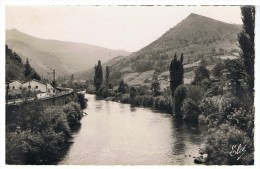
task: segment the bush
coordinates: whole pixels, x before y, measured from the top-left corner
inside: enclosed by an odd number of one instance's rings
[[[179,118],[182,118],[182,114],[181,110],[182,104],[187,94],[187,87],[185,85],[182,85],[178,86],[174,93],[174,115]]]
[[[225,65],[221,62],[217,63],[213,68],[212,71],[212,75],[216,77],[216,78],[220,78],[222,74],[222,72],[225,68]]]
[[[167,99],[162,96],[158,96],[160,97],[156,97],[154,100],[154,108],[167,111],[172,112],[171,101]]]
[[[221,124],[218,129],[208,135],[207,142],[206,151],[207,155],[208,153],[207,164],[214,165],[253,165],[254,161],[254,149],[253,140],[248,137],[245,133],[233,126],[226,124]],[[232,146],[239,146],[240,144],[244,147],[245,145],[246,151],[239,160],[237,160],[241,154],[232,156],[231,157],[230,153],[232,150]]]
[[[65,142],[64,138],[64,134],[62,132],[58,133],[51,129],[51,128],[46,130],[45,130],[41,133],[33,133],[28,130],[24,131],[20,133],[13,132],[11,133],[7,133],[6,138],[6,163],[9,164],[53,164],[58,161],[61,154],[60,150]]]
[[[252,107],[251,110],[247,110],[243,108],[239,107],[241,108],[235,108],[234,111],[227,115],[227,122],[231,125],[235,126],[239,129],[245,132],[247,135],[248,136],[253,139],[254,137],[254,111]]]
[[[93,94],[95,94],[95,86],[93,85],[89,85],[86,90],[86,93]]]
[[[70,103],[63,106],[62,109],[63,107],[63,112],[66,114],[69,127],[72,128],[79,124],[80,122],[81,117],[82,119],[83,114],[81,110],[81,109],[80,105],[74,102],[70,102]]]
[[[194,85],[186,85],[186,98],[189,98],[197,104],[199,104],[203,98],[204,94],[205,94],[205,90],[200,86]]]
[[[81,109],[85,109],[87,104],[86,105],[85,95],[81,93],[77,93],[76,101],[80,104]]]
[[[130,102],[131,104],[135,104],[135,97],[137,96],[137,92],[135,88],[136,87],[131,87],[130,90]]]
[[[183,118],[185,121],[194,122],[198,122],[198,117],[200,113],[199,107],[198,106],[192,99],[188,98],[183,101],[182,111],[183,113]]]
[[[195,72],[195,76],[193,82],[192,80],[192,84],[198,84],[204,79],[209,79],[210,75],[209,70],[205,67],[207,66],[200,66]]]
[[[146,107],[152,107],[153,105],[153,100],[154,102],[153,96],[145,95],[144,94],[143,102],[143,106]]]
[[[199,108],[202,113],[205,117],[208,117],[212,115],[218,114],[221,102],[222,102],[221,97],[217,96],[213,96],[215,97],[208,97],[203,99],[200,103]]]
[[[208,98],[208,97],[202,100],[199,106],[199,108],[202,113],[202,114],[206,116],[210,125],[209,127],[213,127],[223,123],[227,120],[227,116],[233,112],[237,108],[235,107],[240,107],[241,105],[240,101],[235,97],[231,95],[224,95],[222,96],[215,96],[211,98]]]
[[[138,106],[142,106],[143,104],[143,96],[138,95],[138,96],[135,97],[134,101],[134,105]]]
[[[47,130],[47,129],[51,128],[56,132],[58,133],[61,132],[67,137],[65,138],[70,138],[70,127],[69,127],[66,115],[63,111],[62,108],[60,108],[56,106],[54,106],[47,108],[44,112],[44,116],[42,116],[41,121],[42,122],[40,127],[41,131]]]
[[[75,112],[79,114],[81,110],[80,105],[75,103],[71,103],[65,106],[69,107],[66,115],[63,109],[57,106],[53,106],[46,108],[42,107],[40,103],[37,100],[27,105],[22,105],[24,106],[19,109],[13,111],[18,112],[13,120],[14,124],[7,120],[7,126],[9,126],[9,129],[6,135],[6,163],[11,164],[52,164],[58,161],[62,152],[61,150],[71,137],[71,129],[68,122],[68,118],[70,120],[71,114],[75,113]],[[12,112],[11,109],[7,109],[7,113]],[[13,129],[16,128],[16,131]]]
[[[130,103],[130,95],[128,94],[123,94],[122,96],[121,94],[120,102],[123,103]]]

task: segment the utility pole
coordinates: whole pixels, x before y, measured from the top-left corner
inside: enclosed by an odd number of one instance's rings
[[[6,91],[6,105],[8,102],[8,91],[10,87],[9,86],[9,82],[7,82]]]
[[[56,86],[55,77],[55,68],[53,71],[53,82],[54,88]]]

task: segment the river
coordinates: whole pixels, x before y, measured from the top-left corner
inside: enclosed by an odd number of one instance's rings
[[[199,156],[198,151],[205,140],[206,130],[205,126],[197,125],[189,125],[183,122],[178,122],[171,114],[163,113],[147,108],[132,107],[128,104],[123,104],[110,101],[99,100],[93,95],[86,94],[85,96],[88,100],[88,107],[84,110],[88,115],[83,117],[81,121],[81,127],[78,132],[74,134],[74,142],[70,147],[65,157],[61,160],[59,164],[72,165],[78,164],[79,165],[165,165],[189,165],[194,164],[194,157]]]

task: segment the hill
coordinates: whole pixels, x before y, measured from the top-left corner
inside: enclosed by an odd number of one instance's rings
[[[148,82],[149,80],[152,69],[155,75],[166,74],[169,68],[169,65],[175,54],[179,55],[183,52],[184,56],[185,71],[190,78],[191,75],[195,64],[200,62],[200,60],[205,59],[209,65],[215,63],[215,59],[221,58],[221,56],[230,55],[236,57],[239,50],[237,43],[237,34],[241,31],[242,27],[241,25],[227,23],[219,21],[203,16],[195,14],[190,14],[188,17],[169,30],[156,40],[147,46],[138,51],[131,54],[123,59],[118,60],[117,62],[112,64],[106,63],[103,65],[110,65],[112,80],[118,84],[119,79],[124,79],[131,84],[133,80],[140,76],[142,80],[133,81],[133,84]],[[93,74],[87,73],[94,70],[90,70],[75,75],[79,79],[84,79],[93,78]],[[149,76],[145,77],[141,74],[149,74]],[[128,79],[133,79],[130,81],[126,80]]]
[[[5,78],[6,76],[6,81],[15,80],[25,81],[29,79],[28,78],[33,79],[31,78],[35,79],[40,80],[40,78],[37,72],[31,67],[31,72],[29,75],[28,73],[27,79],[24,74],[25,70],[25,64],[22,60],[20,56],[14,51],[11,49],[6,45],[5,48],[6,53],[5,56],[6,62],[5,66],[6,70]]]
[[[57,76],[69,75],[76,72],[89,69],[99,60],[104,62],[117,56],[122,55],[127,55],[131,53],[123,50],[113,50],[105,48],[92,45],[70,42],[66,42],[54,40],[47,40],[34,37],[21,32],[15,29],[6,31],[6,43],[9,47],[17,52],[21,57],[24,62],[27,57],[31,64],[40,74],[45,76],[54,69],[56,70]]]

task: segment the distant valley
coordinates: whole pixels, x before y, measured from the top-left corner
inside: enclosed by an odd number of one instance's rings
[[[6,31],[6,43],[9,47],[11,49],[21,56],[24,63],[27,57],[28,58],[32,67],[42,76],[42,75],[46,77],[50,71],[51,73],[54,68],[58,77],[71,75],[73,73],[90,69],[99,59],[103,62],[118,56],[125,56],[131,53],[123,50],[114,50],[92,45],[70,42],[66,42],[54,40],[49,40],[37,38],[26,34],[14,29]]]

